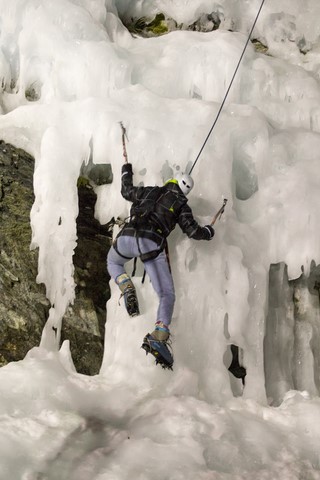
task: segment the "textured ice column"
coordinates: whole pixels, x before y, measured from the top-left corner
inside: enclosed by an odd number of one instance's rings
[[[266,391],[270,404],[279,405],[285,393],[291,389],[306,391],[311,395],[318,395],[320,390],[319,368],[320,364],[320,327],[319,288],[320,268],[313,265],[309,279],[303,274],[297,279],[288,282],[287,266],[283,263],[270,266],[269,283],[269,306],[266,324],[266,331],[264,344],[265,377]]]
[[[294,317],[292,297],[293,293],[293,288],[288,284],[287,268],[284,263],[270,265],[269,280],[269,305],[266,323],[266,329],[264,345],[265,379],[266,391],[269,402],[274,405],[279,405],[287,391],[294,388],[292,367],[293,363],[294,335]]]
[[[301,275],[298,279],[293,281],[294,294],[293,298],[294,304],[295,330],[294,355],[294,382],[296,390],[306,390],[312,395],[318,395],[319,379],[318,380],[319,370],[315,368],[315,364],[319,365],[319,320],[319,297],[310,293],[308,284],[308,280],[305,275]]]
[[[312,308],[313,312],[312,316],[313,330],[313,335],[311,343],[311,347],[314,357],[314,377],[315,383],[319,392],[320,392],[320,265],[316,266],[315,262],[311,262],[311,266],[310,275],[308,279],[308,289],[310,293],[310,304]]]

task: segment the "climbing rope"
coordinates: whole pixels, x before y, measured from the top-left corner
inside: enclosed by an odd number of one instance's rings
[[[258,11],[255,19],[251,29],[239,60],[231,80],[222,102],[219,109],[215,119],[199,152],[189,172],[191,174],[210,136],[218,120],[220,115],[229,93],[234,80],[240,65],[253,31],[256,24],[261,11],[265,0],[263,0]]]

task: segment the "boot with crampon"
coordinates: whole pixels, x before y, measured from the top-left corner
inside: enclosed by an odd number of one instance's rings
[[[160,364],[164,369],[168,369],[172,370],[174,359],[171,351],[170,337],[170,333],[168,327],[161,322],[157,322],[154,331],[150,334],[148,333],[144,338],[143,342],[142,347],[146,352],[146,354],[151,353],[154,357],[156,361],[156,364]]]
[[[123,274],[117,277],[116,281],[121,291],[124,298],[125,306],[128,313],[131,318],[140,314],[138,301],[135,288],[128,274]]]

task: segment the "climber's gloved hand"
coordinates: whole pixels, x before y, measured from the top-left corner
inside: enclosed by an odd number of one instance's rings
[[[133,174],[132,165],[131,163],[124,163],[122,166],[122,174],[127,173],[132,175]]]
[[[206,240],[211,240],[214,236],[215,232],[213,227],[211,225],[208,225],[204,226],[204,228],[206,232]]]

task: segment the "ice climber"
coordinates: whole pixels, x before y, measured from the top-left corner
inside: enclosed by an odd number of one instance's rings
[[[159,298],[159,304],[154,332],[145,336],[142,346],[146,351],[151,353],[164,368],[172,368],[173,362],[173,357],[168,345],[170,334],[169,328],[174,308],[175,294],[173,281],[166,253],[166,239],[177,223],[185,234],[189,237],[196,240],[211,240],[215,234],[212,225],[200,226],[194,218],[186,197],[193,187],[193,179],[187,173],[179,173],[161,187],[155,186],[133,186],[133,172],[131,163],[125,163],[122,167],[122,183],[121,194],[127,200],[132,202],[129,219],[118,235],[107,256],[107,267],[109,273],[121,290],[127,311],[130,316],[139,315],[139,307],[135,288],[130,276],[125,272],[124,264],[135,257],[140,257],[154,289]]]

